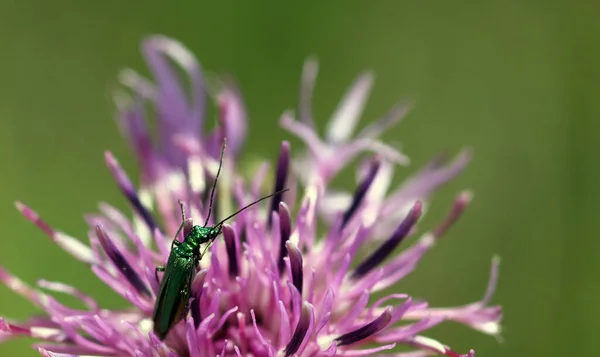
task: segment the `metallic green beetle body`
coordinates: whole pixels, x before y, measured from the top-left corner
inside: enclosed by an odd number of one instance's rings
[[[195,225],[185,237],[183,243],[176,239],[172,243],[172,249],[165,267],[157,267],[157,271],[165,271],[160,285],[153,314],[154,328],[155,334],[162,340],[166,337],[171,328],[178,322],[186,316],[189,306],[191,283],[202,257],[200,250],[202,245],[209,244],[221,233],[222,225],[211,227],[203,227]]]

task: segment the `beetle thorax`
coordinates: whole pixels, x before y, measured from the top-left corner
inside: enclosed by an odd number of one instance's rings
[[[199,254],[200,246],[203,244],[209,243],[211,241],[219,234],[219,230],[214,227],[204,227],[196,225],[197,226],[193,226],[189,233],[185,236],[184,240],[179,248],[182,253],[192,254],[195,255]]]

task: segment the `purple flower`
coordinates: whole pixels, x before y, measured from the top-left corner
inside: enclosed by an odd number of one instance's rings
[[[45,311],[46,315],[19,322],[0,317],[0,340],[29,335],[40,341],[34,345],[43,356],[62,357],[77,355],[126,356],[335,356],[379,355],[399,344],[414,350],[393,355],[407,357],[433,355],[462,356],[440,342],[425,336],[429,328],[448,320],[458,321],[490,335],[500,335],[501,308],[488,305],[497,280],[497,260],[493,260],[491,279],[483,300],[456,308],[433,308],[407,294],[395,292],[377,300],[370,295],[386,290],[414,270],[423,255],[436,243],[461,215],[472,197],[467,191],[459,194],[446,219],[429,231],[416,228],[429,194],[461,171],[470,159],[466,151],[447,166],[438,158],[389,195],[387,193],[395,164],[406,164],[408,159],[394,148],[379,141],[377,137],[402,117],[409,107],[400,105],[356,135],[352,135],[372,84],[371,74],[359,76],[329,123],[325,139],[319,138],[312,123],[311,100],[317,69],[316,61],[309,60],[304,68],[297,122],[289,111],[280,119],[283,126],[304,141],[308,150],[292,160],[290,143],[283,141],[275,168],[266,163],[248,179],[236,167],[246,133],[247,117],[239,91],[230,79],[220,82],[215,94],[219,115],[218,125],[208,132],[205,117],[205,85],[200,65],[182,45],[165,37],[152,37],[144,42],[143,51],[154,78],[153,83],[128,70],[121,77],[126,89],[117,96],[118,121],[140,164],[141,175],[138,186],[128,177],[112,154],[106,152],[105,160],[118,186],[133,207],[133,219],[108,204],[100,204],[100,213],[85,216],[90,228],[88,245],[46,224],[35,211],[18,202],[20,212],[73,257],[90,266],[95,275],[132,304],[125,310],[105,310],[90,297],[69,285],[41,280],[34,289],[0,267],[0,281]],[[155,277],[155,267],[166,262],[174,235],[182,221],[177,201],[181,200],[195,222],[203,222],[208,213],[208,193],[217,172],[219,155],[225,137],[228,145],[217,190],[212,223],[260,197],[269,170],[276,172],[270,193],[288,186],[291,190],[244,211],[223,227],[223,239],[217,239],[203,258],[191,284],[189,313],[162,342],[153,332],[151,319],[159,284]],[[332,189],[331,180],[358,155],[368,157],[358,167],[358,184],[352,193]],[[81,310],[62,305],[48,292],[77,296],[87,307]],[[147,104],[154,105],[158,131],[152,134],[147,126]],[[394,255],[399,244],[416,235],[409,247]],[[180,80],[175,64],[189,77]],[[316,230],[319,219],[326,223],[324,230]],[[192,228],[187,220],[183,232]]]

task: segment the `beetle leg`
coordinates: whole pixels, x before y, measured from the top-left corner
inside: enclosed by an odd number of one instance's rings
[[[189,298],[185,299],[184,308],[184,312],[183,316],[185,320],[186,319],[190,308],[189,287],[188,289],[185,289],[181,292],[183,296],[189,296],[187,297]]]
[[[185,222],[186,221],[182,221],[182,222],[179,227],[173,239],[172,246],[171,244],[171,249],[173,249],[174,245],[179,245],[177,244],[181,243],[178,239],[178,237],[180,233],[184,226]],[[183,206],[182,207],[183,209]],[[175,243],[176,242],[178,243]]]
[[[155,269],[155,277],[157,282],[159,282],[158,275],[159,270],[160,272],[164,272],[165,271],[165,267],[163,266],[157,266]]]

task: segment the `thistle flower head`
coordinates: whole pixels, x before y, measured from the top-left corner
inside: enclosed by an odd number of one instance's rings
[[[133,211],[133,218],[106,203],[100,204],[98,213],[85,216],[90,228],[88,245],[48,225],[35,211],[20,202],[16,204],[21,213],[74,258],[89,266],[96,276],[131,304],[124,310],[106,310],[79,289],[57,282],[39,281],[35,289],[0,267],[0,281],[45,311],[45,316],[19,322],[0,317],[0,340],[29,335],[39,341],[34,345],[44,357],[63,357],[76,355],[152,357],[157,356],[350,356],[376,355],[402,344],[411,352],[398,352],[394,356],[461,355],[426,334],[428,329],[445,321],[456,321],[491,335],[500,334],[501,309],[489,304],[497,278],[497,261],[493,262],[489,287],[482,300],[461,307],[434,308],[406,293],[392,293],[377,300],[372,295],[386,290],[413,271],[424,254],[439,240],[461,215],[472,197],[469,192],[459,193],[445,220],[428,231],[416,227],[430,193],[459,173],[470,159],[466,150],[449,164],[438,158],[388,195],[394,166],[408,163],[406,156],[377,138],[401,119],[409,107],[398,105],[385,116],[353,136],[373,80],[370,74],[361,75],[348,91],[327,127],[325,138],[320,138],[312,122],[311,100],[317,69],[316,61],[310,59],[304,66],[297,120],[290,111],[283,114],[280,124],[304,142],[306,149],[293,156],[289,142],[282,141],[275,166],[265,163],[248,178],[237,167],[248,122],[241,95],[231,80],[221,82],[216,97],[219,113],[217,126],[210,131],[205,116],[205,85],[200,65],[182,45],[166,37],[151,37],[143,43],[143,52],[155,80],[149,81],[129,70],[122,73],[121,80],[127,90],[117,96],[118,122],[139,163],[141,177],[135,185],[109,151],[105,156],[106,164]],[[248,207],[222,226],[222,239],[195,247],[199,263],[173,292],[180,300],[174,304],[179,310],[158,311],[166,318],[181,316],[164,336],[156,336],[153,317],[162,274],[154,269],[167,263],[167,268],[178,269],[167,257],[184,238],[198,233],[196,225],[211,226],[234,211],[260,198],[265,185],[277,193],[267,201]],[[349,193],[333,189],[330,181],[358,156],[367,157],[359,166],[357,187]],[[85,309],[77,309],[59,303],[51,293],[67,293],[83,301]],[[156,133],[150,132],[146,110],[149,103],[156,109]],[[213,206],[210,189],[220,167],[221,171]],[[221,168],[218,160],[225,137],[228,145]],[[402,250],[396,248],[405,240],[414,237],[411,244]],[[181,80],[175,67],[180,67],[188,78]],[[275,171],[274,182],[266,182],[269,171]],[[188,214],[182,220],[179,200]],[[326,222],[323,230],[317,229],[317,221]]]

